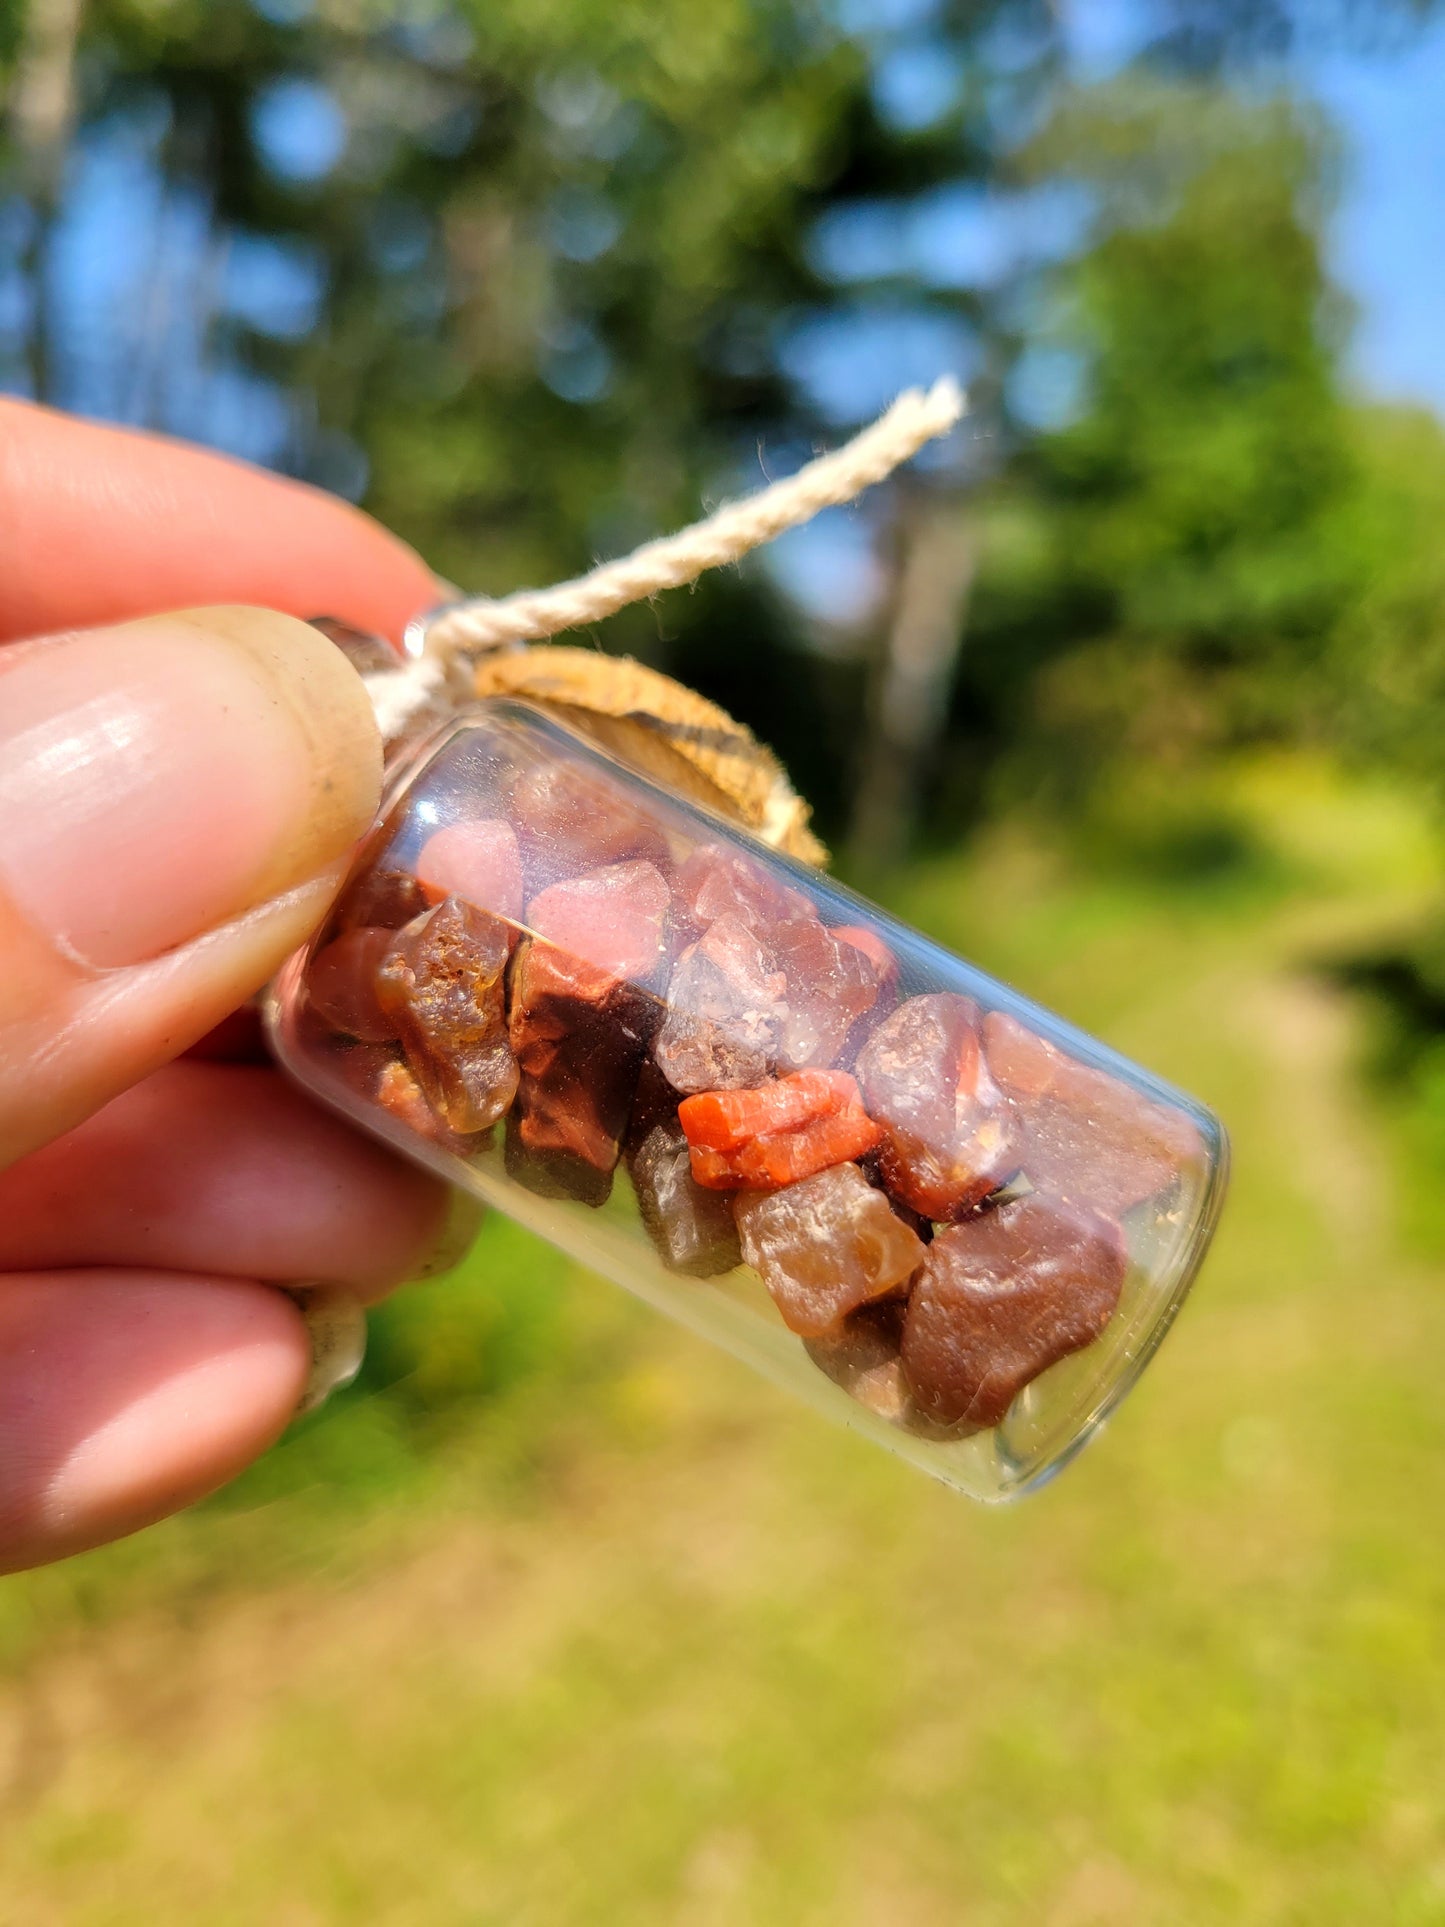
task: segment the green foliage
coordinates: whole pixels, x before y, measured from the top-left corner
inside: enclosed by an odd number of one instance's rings
[[[1328,539],[1358,488],[1351,418],[1335,379],[1336,305],[1321,266],[1317,231],[1325,150],[1320,132],[1284,102],[1246,103],[1208,88],[1127,86],[1079,97],[1034,146],[1030,167],[1076,180],[1096,197],[1098,238],[1060,278],[1050,338],[1075,364],[1083,396],[1074,420],[1041,436],[995,505],[966,674],[999,707],[999,679],[1045,669],[1037,695],[1038,753],[1029,770],[1051,766],[1061,798],[1077,803],[1099,762],[1125,756],[1168,764],[1253,733],[1308,731],[1326,705],[1318,664],[1356,585],[1352,556]]]
[[[1364,483],[1331,534],[1338,550],[1350,557],[1360,587],[1332,637],[1331,671],[1341,738],[1345,743],[1424,786],[1445,803],[1445,763],[1439,750],[1445,719],[1445,516],[1445,434],[1436,418],[1418,412],[1373,410],[1357,416],[1355,457]]]
[[[1140,822],[1168,808],[1169,785],[1200,781],[1213,757],[1245,741],[1329,742],[1440,790],[1439,735],[1445,716],[1445,580],[1437,534],[1445,504],[1445,434],[1432,418],[1349,401],[1336,368],[1347,316],[1321,265],[1320,226],[1336,161],[1327,129],[1286,101],[1133,81],[1080,96],[1052,120],[1025,163],[1042,178],[1072,178],[1096,197],[1096,239],[1056,280],[1047,339],[1074,364],[1081,396],[1072,419],[1039,437],[981,506],[985,554],[955,710],[1000,803],[1045,799],[1122,854],[1137,837],[1117,820],[1120,789],[1158,793],[1140,804]]]

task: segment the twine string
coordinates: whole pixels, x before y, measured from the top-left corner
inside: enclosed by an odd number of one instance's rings
[[[797,472],[671,535],[648,542],[623,558],[600,564],[583,576],[537,591],[521,591],[500,599],[474,598],[449,604],[419,619],[408,637],[409,663],[365,678],[384,738],[400,735],[410,718],[455,686],[469,659],[490,650],[519,646],[602,620],[629,605],[692,582],[708,570],[730,564],[831,507],[847,503],[897,469],[928,442],[949,432],[964,415],[965,399],[956,379],[943,377],[928,390],[907,390],[872,424],[839,449],[814,459]]]

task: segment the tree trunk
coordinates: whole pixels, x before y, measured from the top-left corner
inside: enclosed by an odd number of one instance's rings
[[[75,59],[85,0],[30,0],[21,47],[8,99],[8,118],[19,161],[20,185],[32,208],[33,232],[27,265],[31,296],[31,321],[28,346],[29,377],[35,399],[52,399],[53,360],[49,339],[49,295],[47,267],[50,234],[58,201],[66,151],[73,120]]]
[[[893,609],[875,677],[849,842],[855,863],[865,875],[883,871],[905,854],[917,813],[921,788],[944,730],[950,688],[963,637],[968,602],[977,564],[977,532],[959,497],[912,496],[903,512]]]

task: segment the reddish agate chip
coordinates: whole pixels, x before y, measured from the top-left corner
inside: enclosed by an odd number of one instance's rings
[[[1013,1102],[1018,1163],[1039,1193],[1118,1216],[1166,1188],[1183,1168],[1201,1161],[1205,1152],[1196,1126],[1184,1111],[1156,1103],[1119,1078],[1074,1059],[1005,1013],[991,1012],[984,1024],[985,1048],[994,1077]]]
[[[725,916],[736,918],[760,931],[787,918],[814,918],[817,908],[807,895],[775,878],[766,867],[737,850],[725,845],[705,845],[692,852],[677,869],[676,884],[679,915],[701,931]]]
[[[965,1421],[981,1428],[998,1424],[1023,1387],[1057,1361],[1095,1341],[1117,1308],[1127,1268],[1126,1248],[1120,1228],[1107,1218],[1030,1195],[942,1231],[930,1245],[913,1285],[904,1322],[901,1358],[908,1383],[923,1414],[942,1424]]]
[[[600,970],[627,981],[646,985],[655,979],[666,960],[670,890],[660,871],[651,862],[635,860],[608,866],[548,887],[528,904],[526,922],[536,934]]]
[[[666,991],[667,1012],[655,1048],[656,1063],[673,1088],[684,1093],[759,1085],[772,1068],[786,1014],[785,979],[754,931],[736,916],[720,917],[676,960]]]
[[[737,1199],[736,1212],[744,1258],[758,1273],[789,1329],[807,1338],[832,1331],[849,1311],[898,1289],[920,1264],[926,1248],[892,1211],[885,1196],[870,1186],[855,1164],[841,1164],[772,1192],[745,1191]]]
[[[316,952],[306,970],[306,994],[310,1008],[334,1030],[363,1042],[382,1043],[394,1041],[399,1034],[394,1016],[383,1010],[378,994],[377,982],[381,966],[398,935],[393,929],[359,926],[346,930]]]
[[[879,994],[881,974],[862,948],[826,929],[816,917],[788,919],[773,926],[764,936],[777,968],[784,974],[787,1009],[778,1040],[777,1061],[780,1069],[826,1068],[836,1062],[857,1020],[874,1007]]]
[[[466,819],[439,828],[422,847],[415,864],[417,876],[432,902],[450,894],[512,922],[520,916],[523,900],[522,864],[517,835],[510,824],[500,819]]]
[[[862,1109],[855,1081],[844,1072],[808,1071],[786,1076],[755,1089],[714,1091],[690,1097],[679,1106],[678,1118],[691,1149],[693,1176],[709,1189],[770,1188],[791,1184],[828,1167],[857,1158],[876,1147],[882,1133]]]
[[[397,934],[377,971],[378,1000],[401,1040],[408,1063],[428,1102],[450,1129],[464,1136],[487,1129],[507,1110],[517,1089],[517,1068],[506,1038],[504,975],[512,941],[508,927],[470,905],[451,897]]]
[[[936,993],[909,998],[876,1029],[857,1057],[857,1076],[867,1110],[885,1129],[878,1163],[887,1188],[899,1199],[931,1220],[953,1220],[967,1213],[1017,1168],[1009,1103],[990,1077],[979,1034],[977,1005],[956,993]]]

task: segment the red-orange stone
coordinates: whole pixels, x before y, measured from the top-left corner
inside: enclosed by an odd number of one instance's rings
[[[1016,1133],[1017,1161],[1039,1193],[1118,1216],[1163,1190],[1183,1168],[1202,1159],[1203,1149],[1197,1128],[1184,1111],[1153,1102],[1121,1079],[1074,1059],[1005,1013],[991,1012],[983,1025],[987,1057],[995,1078],[1012,1099]]]
[[[875,1030],[857,1058],[857,1075],[867,1110],[885,1129],[879,1164],[886,1186],[895,1196],[931,1220],[953,1220],[967,1213],[1017,1168],[1011,1129],[1011,1105],[990,1076],[979,1034],[977,1005],[955,992],[910,997]]]
[[[858,1103],[857,1084],[846,1073],[823,1071],[798,1072],[753,1089],[716,1091],[685,1098],[679,1107],[679,1117],[690,1144],[722,1151],[736,1150],[762,1135],[789,1130]]]
[[[904,1322],[902,1358],[907,1381],[923,1414],[942,1425],[963,1421],[982,1427],[997,1425],[1026,1384],[1063,1357],[1095,1341],[1117,1308],[1127,1267],[1125,1243],[1118,1226],[1103,1216],[1052,1203],[1034,1194],[942,1231],[929,1247],[913,1285]]]
[[[688,1098],[679,1106],[679,1119],[690,1146],[693,1176],[709,1189],[772,1188],[792,1184],[830,1166],[850,1161],[876,1147],[882,1133],[862,1109],[854,1080],[843,1072],[814,1071],[793,1074],[752,1090],[717,1091]]]
[[[926,1248],[892,1211],[885,1196],[870,1186],[855,1164],[841,1164],[772,1192],[745,1191],[737,1200],[736,1211],[744,1258],[758,1273],[790,1330],[814,1338],[834,1329],[847,1312],[897,1289],[919,1265]]]

